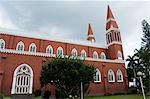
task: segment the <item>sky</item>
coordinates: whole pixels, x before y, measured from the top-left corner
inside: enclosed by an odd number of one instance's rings
[[[100,45],[106,43],[105,38],[106,29],[105,31],[106,22],[107,6],[109,5],[116,20],[119,26],[122,38],[124,53],[125,59],[129,55],[133,55],[134,51],[136,48],[140,48],[141,44],[141,38],[143,33],[142,31],[142,27],[141,23],[144,19],[148,21],[150,24],[150,1],[130,1],[132,0],[127,1],[121,0],[123,1],[110,0],[112,1],[88,0],[81,1],[79,0],[65,0],[67,1],[61,0],[51,1],[43,0],[19,0],[8,0],[10,1],[5,0],[1,0],[0,3],[0,28],[3,28],[24,31],[31,31],[26,34],[32,32],[38,35],[42,35],[52,37],[62,38],[67,39],[82,40],[86,40],[87,37],[88,25],[90,23],[92,27],[94,35],[96,39],[96,43],[100,44]]]

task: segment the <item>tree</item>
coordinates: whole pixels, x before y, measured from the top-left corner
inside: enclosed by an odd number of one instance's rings
[[[42,68],[41,75],[40,79],[42,87],[44,85],[50,84],[49,83],[56,87],[64,97],[65,98],[69,96],[70,95],[79,95],[80,91],[80,85],[81,81],[84,85],[86,85],[93,81],[94,79],[93,77],[96,71],[95,67],[93,65],[85,64],[82,60],[69,57],[67,58],[68,57],[61,58],[63,57],[58,57],[49,61],[47,65],[46,63]]]
[[[149,47],[150,49],[150,26],[146,20],[143,20],[142,22],[143,30],[144,35],[143,33],[142,43],[144,47]]]
[[[133,71],[137,72],[133,74],[137,74],[138,71],[140,71],[144,74],[143,81],[145,88],[146,93],[150,93],[150,26],[146,20],[143,20],[142,23],[143,32],[142,45],[140,49],[138,51],[136,48],[135,53],[132,57],[130,57],[128,58],[129,64],[128,62],[128,66],[134,66],[135,70]],[[136,57],[136,59],[133,59],[133,57]]]

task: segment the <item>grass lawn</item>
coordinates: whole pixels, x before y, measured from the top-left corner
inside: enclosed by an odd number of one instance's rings
[[[85,97],[85,99],[143,99],[142,94],[132,94],[130,95],[119,95],[105,96],[97,96],[89,97]],[[147,98],[150,99],[150,96]]]

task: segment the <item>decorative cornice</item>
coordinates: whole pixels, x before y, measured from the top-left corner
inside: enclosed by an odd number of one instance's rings
[[[106,30],[106,34],[107,33],[113,30],[115,31],[119,31],[117,32],[121,31],[117,28],[111,27],[110,29]]]
[[[122,43],[121,42],[113,41],[110,43],[106,45],[109,46],[114,44],[117,44],[122,45]]]
[[[24,51],[20,51],[9,49],[0,49],[0,53],[7,53],[14,54],[27,55],[35,56],[48,57],[56,57],[56,54],[52,54],[52,55],[46,53],[38,52],[34,52]],[[85,58],[84,59],[84,60],[91,61],[103,62],[107,62],[118,63],[125,63],[125,60],[121,60],[115,59],[117,60],[103,59],[96,59],[88,57],[87,57]],[[80,56],[79,59],[83,60],[82,56],[81,58]],[[67,56],[68,55],[65,55],[61,57]]]
[[[108,23],[110,21],[115,21],[115,19],[114,18],[110,18],[106,20],[108,21],[105,23]]]

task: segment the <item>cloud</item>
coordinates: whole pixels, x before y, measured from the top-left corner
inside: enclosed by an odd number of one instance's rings
[[[0,27],[3,27],[23,30],[32,32],[37,33],[41,35],[50,36],[62,37],[68,39],[86,40],[87,33],[88,27],[88,23],[90,23],[92,27],[94,34],[95,37],[98,44],[102,44],[105,43],[105,27],[106,21],[107,5],[109,4],[111,8],[116,20],[119,25],[121,32],[125,56],[126,58],[129,54],[133,54],[133,50],[140,47],[140,38],[142,37],[141,22],[144,19],[149,19],[150,13],[148,12],[150,9],[149,4],[150,6],[150,2],[146,1],[142,2],[142,1],[133,2],[127,1],[122,2],[116,1],[115,2],[109,1],[103,2],[105,1],[74,1],[70,2],[66,1],[20,1],[22,2],[16,1],[13,2],[9,1],[0,1]]]

